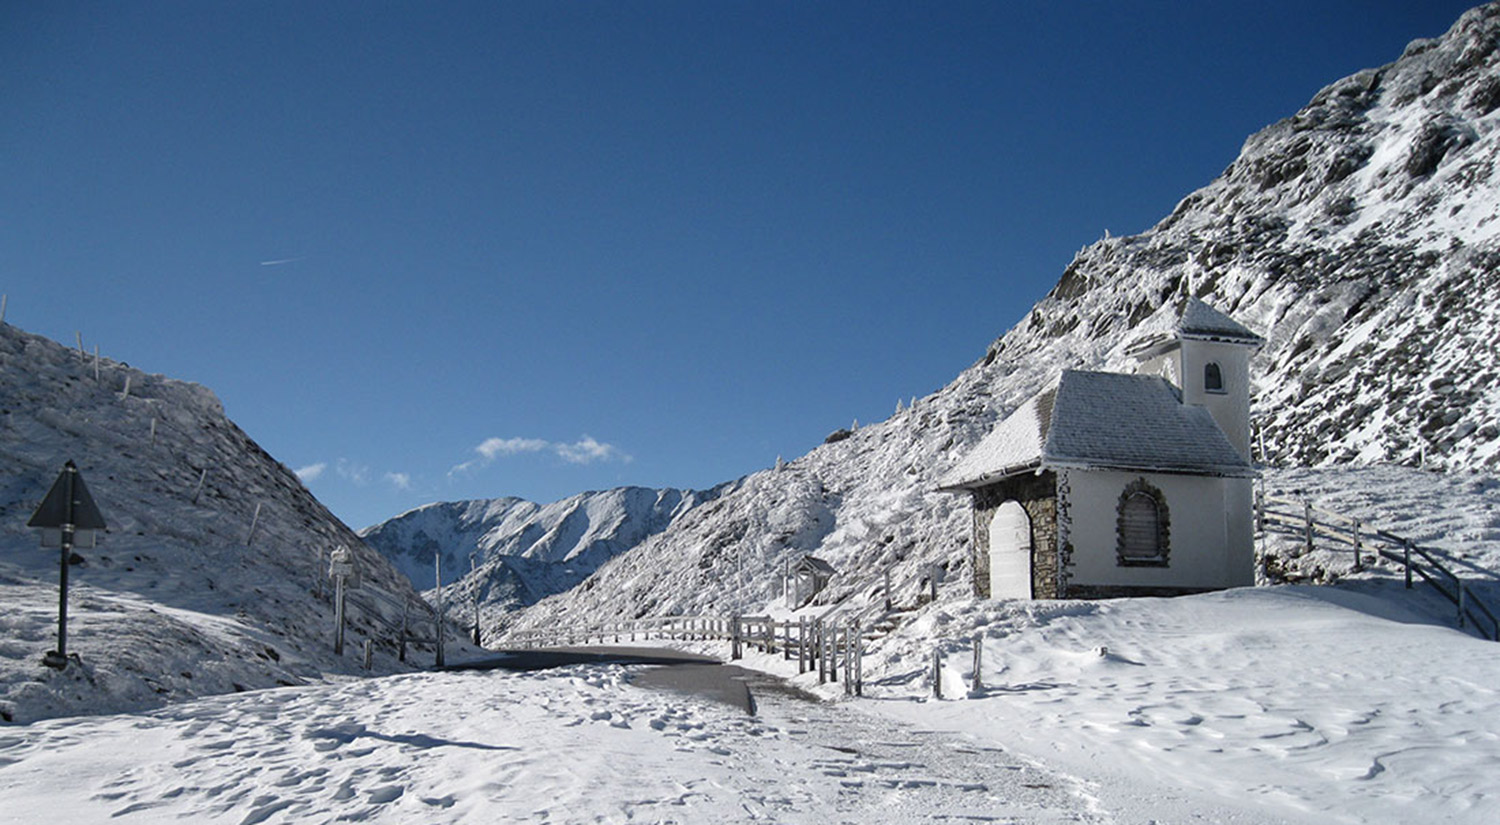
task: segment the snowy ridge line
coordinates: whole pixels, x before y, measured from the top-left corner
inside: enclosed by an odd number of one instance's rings
[[[1312,506],[1310,500],[1279,496],[1257,495],[1257,530],[1267,531],[1277,527],[1284,533],[1304,535],[1308,551],[1312,550],[1315,537],[1320,533],[1329,540],[1350,545],[1353,555],[1352,571],[1361,571],[1360,549],[1364,546],[1363,536],[1400,548],[1400,552],[1375,547],[1377,555],[1404,566],[1406,589],[1412,588],[1413,571],[1456,606],[1456,625],[1462,629],[1471,624],[1485,639],[1500,642],[1500,621],[1479,595],[1466,586],[1462,579],[1433,554],[1442,552],[1436,548],[1420,546],[1410,539],[1377,527],[1364,534],[1362,520]],[[1296,508],[1301,513],[1281,512],[1267,508],[1276,503]],[[1430,572],[1411,558],[1414,551],[1436,571]],[[1486,632],[1474,610],[1478,610],[1488,621],[1490,630]],[[1441,575],[1452,579],[1453,589],[1444,586]],[[1347,526],[1341,527],[1328,523],[1327,518],[1342,522]],[[1320,514],[1326,521],[1317,520]]]

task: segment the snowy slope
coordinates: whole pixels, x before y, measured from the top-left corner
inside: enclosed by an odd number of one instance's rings
[[[723,488],[705,491],[627,487],[598,492],[587,492],[545,505],[514,498],[429,504],[360,532],[368,544],[382,553],[418,587],[428,591],[435,586],[434,555],[441,553],[446,597],[469,601],[477,596],[483,609],[503,612],[575,586],[606,561],[671,526],[682,515],[717,496]],[[471,553],[474,557],[475,572],[471,573]]]
[[[1255,410],[1272,464],[1315,464],[1386,461],[1458,469],[1494,468],[1500,459],[1500,397],[1492,344],[1500,335],[1494,295],[1500,294],[1500,224],[1493,171],[1500,142],[1500,3],[1470,10],[1440,39],[1415,41],[1395,63],[1359,73],[1322,89],[1302,111],[1255,134],[1221,177],[1184,199],[1166,219],[1142,235],[1104,239],[1080,251],[1049,295],[947,387],[779,469],[754,473],[717,501],[689,513],[669,530],[609,563],[583,587],[540,603],[518,618],[519,626],[544,625],[566,615],[604,616],[763,609],[778,592],[781,565],[811,550],[834,564],[846,589],[869,583],[887,565],[915,587],[927,564],[938,563],[957,593],[967,576],[969,506],[957,497],[934,492],[938,482],[997,421],[1056,378],[1062,368],[1129,369],[1123,350],[1135,335],[1169,324],[1176,299],[1186,292],[1202,298],[1269,339],[1253,363]]]
[[[0,323],[0,498],[0,662],[0,710],[7,720],[147,707],[198,695],[316,680],[330,674],[359,672],[358,650],[366,637],[379,639],[378,669],[397,667],[381,617],[398,617],[401,603],[421,601],[405,579],[324,508],[286,467],[275,461],[228,419],[216,397],[204,387],[149,374],[104,358],[95,370],[94,357]],[[38,547],[38,534],[24,526],[67,460],[75,461],[110,526],[95,549],[78,551],[84,560],[70,569],[69,653],[79,653],[81,661],[60,673],[41,666],[41,655],[56,645],[58,551]],[[341,544],[353,548],[361,580],[357,597],[368,607],[350,609],[350,644],[343,658],[333,657],[330,642],[333,622],[322,554]]]

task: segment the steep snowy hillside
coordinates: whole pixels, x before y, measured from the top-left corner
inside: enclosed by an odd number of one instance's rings
[[[1167,323],[1180,296],[1196,294],[1269,339],[1254,362],[1256,410],[1269,460],[1280,465],[1387,461],[1450,468],[1493,468],[1500,460],[1500,400],[1492,343],[1500,334],[1493,297],[1500,293],[1500,200],[1492,177],[1500,144],[1500,3],[1468,11],[1442,38],[1414,41],[1397,62],[1343,79],[1320,91],[1302,111],[1255,134],[1221,177],[1183,200],[1166,220],[1141,235],[1107,239],[1081,250],[1050,294],[949,386],[882,421],[819,448],[783,468],[756,473],[715,502],[689,512],[671,529],[611,562],[583,586],[530,608],[517,624],[540,625],[580,614],[602,616],[763,609],[778,591],[781,566],[809,550],[833,564],[845,589],[872,583],[884,567],[915,588],[934,562],[954,588],[966,587],[968,502],[934,491],[939,478],[995,423],[1067,367],[1125,369],[1124,346],[1139,333]]]
[[[416,586],[425,590],[435,587],[434,555],[441,553],[446,595],[468,602],[477,596],[484,611],[508,611],[577,585],[604,562],[668,528],[685,513],[720,494],[722,488],[706,491],[628,487],[599,492],[587,492],[545,505],[514,498],[429,504],[360,532],[365,541],[392,561]]]
[[[287,468],[275,461],[228,419],[213,394],[200,386],[153,375],[0,324],[0,506],[0,719],[19,722],[49,716],[143,708],[192,696],[320,679],[328,674],[360,672],[363,639],[377,640],[376,669],[398,669],[391,628],[405,603],[424,609],[408,582],[321,505]],[[25,525],[68,459],[74,460],[111,528],[70,569],[69,652],[80,656],[62,672],[42,666],[42,653],[55,647],[59,551],[38,547],[38,533]],[[333,619],[325,553],[342,544],[353,549],[360,583],[353,596],[345,657],[332,655]],[[416,662],[431,663],[431,651],[414,654]]]

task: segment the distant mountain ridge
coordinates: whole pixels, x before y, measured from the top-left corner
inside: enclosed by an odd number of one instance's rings
[[[1275,464],[1392,462],[1456,470],[1496,468],[1500,463],[1500,371],[1494,355],[1500,324],[1500,188],[1494,174],[1500,147],[1500,2],[1467,11],[1443,37],[1413,41],[1396,62],[1337,81],[1317,93],[1303,110],[1251,136],[1222,176],[1183,199],[1165,220],[1138,236],[1107,238],[1081,250],[1048,295],[949,385],[896,414],[776,469],[760,471],[603,567],[583,586],[543,601],[506,621],[518,627],[544,626],[575,615],[601,618],[682,612],[761,610],[777,595],[782,565],[812,551],[841,571],[838,586],[851,589],[890,566],[897,579],[920,578],[935,563],[950,581],[966,578],[970,507],[956,496],[935,492],[939,479],[998,421],[1067,368],[1131,370],[1128,342],[1170,323],[1181,296],[1197,296],[1268,339],[1252,364],[1258,448]]]
[[[706,491],[626,487],[583,493],[544,505],[513,497],[428,504],[360,532],[364,540],[387,557],[423,591],[435,587],[434,556],[441,553],[445,585],[457,582],[452,594],[466,601],[477,596],[485,609],[507,610],[530,604],[580,583],[604,562],[668,528],[690,510],[718,496],[724,487]],[[479,574],[471,575],[471,553]]]

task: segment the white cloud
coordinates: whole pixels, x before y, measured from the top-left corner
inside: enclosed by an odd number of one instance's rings
[[[363,486],[369,483],[370,467],[351,462],[346,459],[339,458],[335,466],[335,472],[342,478],[358,486]]]
[[[514,455],[526,452],[535,452],[547,449],[549,443],[543,439],[525,438],[518,437],[509,439],[489,438],[474,449],[488,461],[492,461],[497,457]]]
[[[566,461],[579,464],[587,464],[599,461],[619,460],[628,463],[632,457],[625,454],[613,445],[599,442],[592,437],[585,434],[580,440],[571,444],[559,443],[552,445],[554,451]]]
[[[519,437],[505,438],[492,437],[487,439],[473,449],[478,457],[454,466],[449,471],[449,477],[489,465],[497,459],[521,454],[549,451],[568,462],[578,464],[588,464],[601,461],[613,461],[630,462],[633,458],[613,445],[601,442],[586,434],[574,443],[551,442],[543,439]]]
[[[384,475],[384,479],[391,484],[398,490],[409,490],[411,486],[411,479],[409,473],[399,472],[388,472]]]
[[[326,462],[320,462],[294,470],[295,474],[303,483],[314,481],[319,478],[324,472],[328,466]]]

